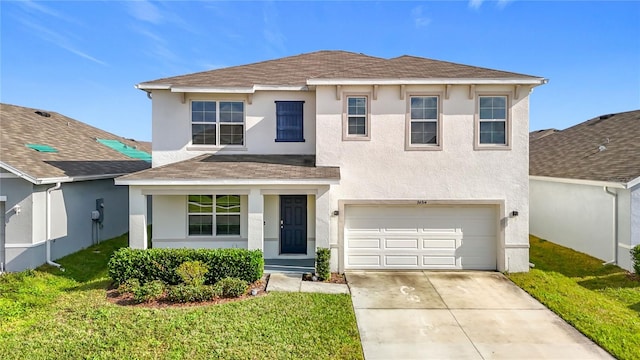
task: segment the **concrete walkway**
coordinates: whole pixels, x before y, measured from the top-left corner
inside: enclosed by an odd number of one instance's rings
[[[302,281],[302,273],[271,273],[269,279],[266,290],[268,292],[274,291],[291,292],[301,292],[339,294],[349,294],[349,287],[345,284],[340,284],[306,281]]]
[[[364,352],[365,359],[613,359],[611,356],[499,273],[491,272],[346,272]]]

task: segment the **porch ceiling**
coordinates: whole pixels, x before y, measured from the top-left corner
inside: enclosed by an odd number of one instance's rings
[[[340,167],[319,167],[315,165],[315,156],[311,155],[203,155],[192,159],[154,168],[120,177],[115,180],[117,185],[134,185],[148,183],[200,182],[206,181],[253,180],[260,180],[271,181],[276,180],[299,181],[319,180],[337,182],[340,178]]]

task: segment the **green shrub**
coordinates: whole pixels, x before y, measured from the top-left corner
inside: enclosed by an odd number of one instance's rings
[[[258,250],[233,249],[161,249],[157,248],[144,250],[127,248],[121,248],[114,253],[109,262],[109,275],[117,285],[129,279],[138,278],[142,284],[155,280],[160,280],[167,284],[176,285],[183,282],[176,269],[183,263],[188,262],[199,261],[207,266],[208,270],[205,276],[205,284],[214,284],[221,279],[228,277],[234,277],[242,279],[250,283],[258,280],[263,276],[264,262],[262,252]]]
[[[132,278],[127,280],[120,285],[117,290],[119,294],[123,295],[124,294],[131,294],[137,289],[141,286],[140,281],[136,278]]]
[[[637,245],[630,250],[633,264],[634,272],[638,275],[640,276],[640,245]]]
[[[184,303],[187,302],[198,302],[211,300],[220,295],[221,294],[216,293],[216,288],[211,285],[198,285],[180,284],[169,288],[167,295],[168,301]]]
[[[326,248],[317,248],[316,255],[316,273],[318,274],[318,278],[322,281],[328,280],[331,276],[330,267],[330,249]]]
[[[185,284],[190,285],[199,286],[204,284],[206,275],[208,268],[205,264],[199,261],[188,261],[179,265],[176,271],[177,273]]]
[[[159,280],[155,280],[150,282],[143,284],[133,289],[133,298],[136,303],[147,302],[160,298],[164,294],[165,286],[163,282]]]
[[[228,298],[233,298],[238,297],[242,295],[246,292],[248,286],[247,282],[241,279],[235,278],[224,278],[216,283],[213,287],[214,287],[216,293],[223,297]]]

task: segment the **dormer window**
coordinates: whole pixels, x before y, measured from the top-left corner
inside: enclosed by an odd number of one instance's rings
[[[191,101],[191,108],[192,138],[192,145],[211,145],[215,146],[236,145],[244,145],[245,114],[244,109],[244,103],[240,101]]]

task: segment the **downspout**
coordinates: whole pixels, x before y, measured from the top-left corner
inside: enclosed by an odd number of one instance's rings
[[[65,271],[60,264],[56,263],[51,260],[51,192],[57,190],[61,188],[61,183],[57,181],[56,185],[51,187],[46,190],[46,263],[53,266],[58,267],[61,271]]]
[[[602,264],[604,265],[617,264],[618,254],[618,193],[610,191],[607,186],[604,186],[604,191],[614,197],[613,222],[613,259]]]

